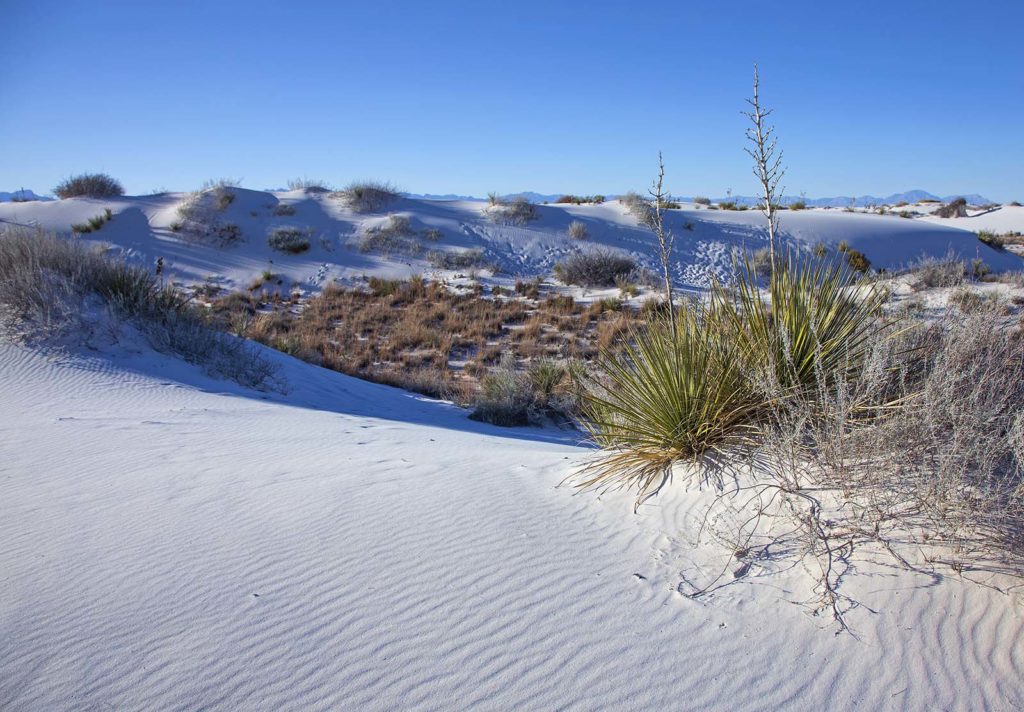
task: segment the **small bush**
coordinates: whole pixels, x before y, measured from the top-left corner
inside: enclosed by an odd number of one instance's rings
[[[290,228],[282,227],[273,229],[269,234],[267,240],[268,244],[272,249],[293,254],[298,254],[306,251],[310,249],[311,245],[308,234],[296,228]]]
[[[918,290],[932,288],[946,288],[958,286],[964,282],[966,270],[966,265],[951,252],[941,258],[925,256],[911,265],[911,274],[916,278],[914,288]]]
[[[200,243],[210,243],[218,247],[229,247],[242,239],[241,230],[237,224],[224,222],[221,215],[233,202],[235,198],[233,188],[237,182],[226,179],[208,181],[196,191],[187,195],[177,209],[180,220],[171,225],[172,231],[182,234],[187,240]]]
[[[61,199],[76,197],[89,197],[96,198],[124,196],[123,186],[117,180],[106,174],[98,173],[86,173],[67,178],[54,188],[55,195]]]
[[[794,211],[805,210],[807,207],[806,202],[802,200],[797,200],[799,201],[794,201],[789,204],[788,208]]]
[[[967,201],[963,198],[958,198],[936,209],[933,214],[942,218],[959,218],[967,216]]]
[[[585,240],[588,236],[588,228],[582,221],[574,220],[568,225],[568,233],[571,238],[578,240]]]
[[[523,225],[540,217],[536,210],[536,206],[523,196],[517,197],[509,201],[490,194],[491,206],[489,210],[489,215],[494,222],[512,225]]]
[[[484,266],[484,255],[481,249],[471,249],[460,251],[451,252],[439,250],[427,253],[427,259],[434,268],[450,270],[467,269]]]
[[[514,358],[508,358],[512,354],[506,354],[498,368],[485,376],[481,382],[481,390],[470,417],[475,420],[507,427],[529,425],[531,418],[531,412],[535,403],[533,386],[529,376],[516,370]]]
[[[384,225],[369,228],[359,241],[359,249],[363,252],[379,252],[387,255],[394,254],[417,255],[422,252],[422,246],[414,239],[416,232],[412,229],[410,219],[402,215],[390,215]]]
[[[340,191],[333,193],[332,197],[338,198],[351,210],[358,213],[364,213],[377,212],[392,203],[400,197],[398,190],[391,183],[376,181],[359,181],[350,184]]]
[[[871,264],[869,259],[860,251],[853,249],[848,249],[846,252],[846,260],[848,265],[855,271],[861,273],[866,273],[870,268]]]
[[[999,235],[988,231],[982,230],[978,232],[978,240],[996,250],[1004,250],[1007,243],[1006,239]]]
[[[443,232],[437,228],[426,228],[420,233],[423,239],[433,242],[439,241],[443,236]]]
[[[649,200],[642,196],[638,193],[631,191],[620,197],[621,203],[625,206],[628,212],[637,219],[638,224],[647,227],[651,227],[656,217],[654,208]]]
[[[283,203],[278,203],[274,208],[273,215],[278,216],[293,216],[296,212],[295,208],[291,205]]]
[[[708,206],[711,204],[711,200],[707,197],[702,196],[698,196],[693,198],[693,202],[698,205],[703,205]]]
[[[609,287],[615,285],[617,279],[631,274],[637,266],[633,258],[603,249],[574,253],[555,266],[555,274],[563,283],[591,287]]]
[[[311,178],[304,177],[300,178],[287,180],[287,187],[289,191],[302,190],[308,193],[323,193],[330,192],[331,188],[328,182]]]

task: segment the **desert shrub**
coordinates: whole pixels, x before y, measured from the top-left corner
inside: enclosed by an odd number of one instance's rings
[[[766,275],[770,273],[772,266],[771,251],[769,247],[760,248],[753,252],[749,259],[750,263],[758,274]]]
[[[273,215],[278,216],[293,216],[296,211],[293,205],[282,203],[278,203],[274,208]]]
[[[910,265],[910,274],[915,277],[914,289],[918,290],[930,288],[943,288],[959,286],[965,280],[966,265],[951,251],[941,258],[923,256],[918,260]]]
[[[788,206],[788,208],[795,211],[804,210],[807,208],[806,202],[802,200],[792,201]]]
[[[235,198],[235,182],[227,179],[205,182],[199,190],[186,195],[178,209],[179,220],[171,225],[171,229],[192,242],[213,244],[218,247],[228,247],[240,241],[242,237],[241,229],[237,224],[224,221],[221,214],[231,205]]]
[[[725,201],[718,204],[720,209],[725,210],[738,210],[737,205],[735,201]]]
[[[1007,242],[1002,236],[989,231],[982,230],[977,233],[979,241],[994,249],[1001,250],[1005,249]]]
[[[615,285],[620,291],[620,295],[625,298],[638,296],[640,290],[638,285],[630,279],[630,275],[622,274],[615,277]]]
[[[298,190],[302,190],[309,193],[323,193],[330,192],[331,188],[327,181],[305,177],[287,180],[287,189],[291,191]]]
[[[845,254],[847,263],[855,272],[866,273],[870,268],[870,260],[860,251],[851,248],[846,250]]]
[[[484,377],[481,382],[481,389],[470,417],[475,420],[507,427],[529,425],[534,404],[534,391],[529,375],[516,369],[515,360],[506,353],[498,367]]]
[[[437,228],[427,228],[421,231],[421,235],[424,239],[433,242],[438,242],[443,236],[443,232]]]
[[[394,254],[417,255],[422,251],[422,247],[415,239],[415,232],[408,217],[401,215],[390,215],[383,225],[370,227],[359,240],[359,249],[363,252],[380,252],[384,254]]]
[[[124,188],[117,180],[106,174],[100,173],[84,173],[65,179],[54,188],[54,194],[61,199],[76,197],[89,197],[96,198],[124,196]]]
[[[340,191],[331,194],[338,199],[352,211],[359,213],[377,212],[401,197],[398,191],[391,183],[376,181],[360,181],[351,183]]]
[[[588,228],[582,221],[574,220],[568,225],[568,233],[571,238],[578,240],[585,240],[588,236]]]
[[[967,216],[967,201],[963,198],[958,198],[936,209],[933,214],[942,218],[959,218]]]
[[[0,234],[0,301],[32,336],[44,336],[63,332],[78,325],[85,317],[84,303],[91,298],[98,299],[119,316],[131,321],[158,350],[174,353],[214,373],[253,387],[264,385],[273,378],[275,369],[245,342],[210,328],[201,313],[171,287],[163,284],[147,269],[114,259],[77,241],[41,232],[10,231]]]
[[[652,226],[656,217],[654,208],[648,199],[636,192],[630,191],[620,198],[621,203],[625,206],[628,212],[637,219],[638,224],[648,227]]]
[[[519,196],[509,200],[490,194],[491,204],[488,210],[488,214],[494,222],[512,225],[523,225],[540,217],[536,210],[536,206],[523,196]]]
[[[441,250],[431,251],[427,254],[427,259],[434,268],[447,270],[468,269],[484,266],[484,255],[481,249],[470,249],[450,252]]]
[[[698,205],[703,205],[707,206],[711,204],[711,200],[707,197],[702,196],[698,196],[693,198],[693,202]]]
[[[272,249],[293,254],[298,254],[306,251],[310,249],[311,245],[308,233],[296,228],[282,227],[271,229],[267,239],[267,243]]]
[[[555,202],[557,204],[575,204],[577,205],[590,203],[599,204],[603,203],[606,197],[602,195],[580,196],[568,194],[559,197]]]
[[[636,267],[635,261],[630,257],[604,249],[577,252],[555,265],[555,274],[563,283],[591,287],[604,287],[615,286],[617,278],[629,275]]]

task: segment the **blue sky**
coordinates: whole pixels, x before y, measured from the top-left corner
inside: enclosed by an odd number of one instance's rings
[[[755,60],[786,156],[788,193],[813,196],[890,193],[919,187],[941,194],[976,191],[996,200],[1024,199],[1024,42],[1024,3],[1019,0],[964,2],[684,2],[400,2],[52,2],[33,0],[4,4],[0,64],[0,191],[26,187],[43,193],[68,174],[101,169],[121,179],[129,193],[192,189],[208,178],[240,178],[248,188],[275,187],[303,174],[342,184],[354,178],[387,178],[410,192],[483,194],[489,191],[616,193],[649,186],[659,149],[665,153],[669,187],[675,194],[752,194],[755,186],[743,148],[743,109]]]

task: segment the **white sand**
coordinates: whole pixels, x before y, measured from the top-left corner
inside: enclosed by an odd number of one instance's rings
[[[637,710],[718,709],[1012,710],[1024,707],[1024,619],[1017,599],[977,585],[904,571],[883,557],[860,559],[843,586],[863,605],[848,614],[857,638],[808,613],[809,577],[799,565],[772,574],[752,575],[699,602],[678,594],[682,574],[700,575],[721,562],[721,550],[690,548],[700,494],[677,486],[634,516],[629,495],[574,494],[556,485],[587,452],[563,432],[534,429],[503,430],[468,421],[463,411],[270,354],[291,386],[287,395],[250,392],[130,342],[112,347],[97,333],[89,350],[52,360],[23,347],[0,344],[0,710],[630,709]]]
[[[187,287],[207,280],[226,288],[245,288],[266,268],[284,277],[288,289],[294,281],[309,293],[336,279],[354,281],[365,275],[404,277],[414,274],[438,274],[425,259],[360,253],[355,244],[367,229],[385,222],[389,214],[408,216],[414,229],[439,228],[444,235],[437,243],[421,240],[425,250],[482,249],[485,259],[502,267],[498,281],[511,282],[517,277],[550,276],[555,263],[574,250],[604,247],[630,254],[648,268],[657,269],[656,247],[651,231],[640,228],[617,200],[601,205],[538,205],[539,219],[521,227],[496,225],[485,215],[485,202],[400,199],[379,215],[359,215],[345,209],[326,195],[295,191],[279,193],[234,189],[237,197],[219,217],[240,226],[245,242],[225,249],[188,244],[168,228],[175,221],[182,194],[135,197],[0,204],[0,224],[26,224],[63,232],[110,207],[115,219],[85,239],[108,244],[135,262],[152,266],[162,256],[167,274]],[[981,258],[995,271],[1024,269],[1021,257],[992,249],[976,240],[977,218],[945,221],[929,218],[908,219],[836,210],[782,211],[781,230],[786,242],[806,250],[820,243],[835,249],[841,241],[866,254],[875,268],[895,269],[926,254],[940,256],[951,250],[963,259]],[[755,249],[768,245],[759,211],[714,211],[686,205],[668,213],[668,225],[676,236],[676,279],[682,287],[700,288],[730,273],[735,248]],[[267,231],[278,226],[313,228],[312,250],[297,256],[273,251],[266,243]],[[575,219],[586,223],[590,238],[581,242],[567,236],[568,224]],[[273,208],[281,202],[296,208],[293,216],[274,217]]]

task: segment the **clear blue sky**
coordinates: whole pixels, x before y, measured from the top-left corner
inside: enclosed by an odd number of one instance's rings
[[[240,177],[248,188],[276,187],[301,174],[341,183],[361,177],[387,178],[409,192],[617,192],[649,186],[659,148],[665,153],[669,189],[679,195],[755,192],[743,145],[743,108],[754,60],[761,65],[764,99],[771,105],[788,166],[787,193],[813,196],[890,193],[919,187],[937,193],[978,192],[996,200],[1024,199],[1024,0],[754,3],[750,2],[461,2],[196,2],[11,0],[3,3],[0,65],[0,191],[24,187],[47,193],[60,178],[81,171],[105,170],[122,180],[129,193],[192,189],[207,178]]]

